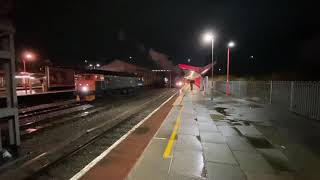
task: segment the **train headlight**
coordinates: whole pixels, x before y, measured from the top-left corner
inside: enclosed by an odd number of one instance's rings
[[[89,90],[87,86],[83,86],[82,88],[81,86],[81,91],[84,92],[88,92],[88,90]]]
[[[176,86],[181,87],[183,85],[182,81],[178,81],[177,83],[176,81]]]

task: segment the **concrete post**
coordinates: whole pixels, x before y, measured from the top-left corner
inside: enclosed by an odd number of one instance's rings
[[[273,87],[273,83],[271,79],[270,84],[270,91],[269,100],[269,104],[272,104],[272,99]]]
[[[241,98],[242,98],[241,85],[241,81],[240,80],[238,81],[239,85],[238,88],[239,86],[239,91],[238,91],[240,99]]]
[[[293,104],[294,96],[293,98],[294,94],[294,81],[291,81],[290,96],[290,110],[293,111]]]
[[[28,83],[29,81],[29,89],[31,95],[32,93],[32,82],[30,78],[29,77]]]

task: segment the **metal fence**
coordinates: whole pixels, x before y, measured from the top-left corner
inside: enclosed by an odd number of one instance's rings
[[[255,101],[262,103],[268,103],[287,108],[292,111],[301,115],[305,116],[309,118],[320,120],[320,82],[313,82],[291,81],[229,81],[229,91],[230,95]],[[213,81],[213,89],[220,92],[225,93],[226,87],[226,81]]]

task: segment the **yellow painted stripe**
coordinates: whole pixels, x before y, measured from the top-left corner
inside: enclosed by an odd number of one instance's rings
[[[167,145],[163,154],[163,158],[165,159],[168,158],[171,152],[172,146],[176,135],[177,129],[178,129],[181,118],[182,110],[183,110],[183,106],[182,106],[176,119],[176,121],[175,125],[171,134]]]
[[[182,103],[182,101],[186,91],[188,90],[188,86],[183,86],[185,87],[182,87],[180,91],[181,91],[179,96],[175,101],[173,104],[173,106],[180,106]]]

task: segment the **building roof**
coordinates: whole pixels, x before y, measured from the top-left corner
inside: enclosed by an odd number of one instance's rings
[[[149,70],[143,67],[133,64],[128,63],[118,59],[115,60],[106,65],[104,65],[97,69],[106,71],[121,72],[136,73],[140,73],[149,71]]]

